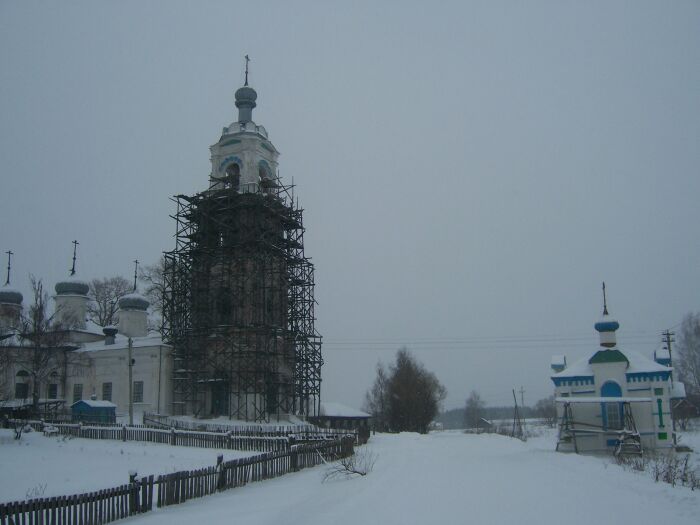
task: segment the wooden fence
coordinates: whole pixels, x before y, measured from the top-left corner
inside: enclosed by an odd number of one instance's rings
[[[94,439],[109,439],[127,441],[137,441],[193,447],[251,451],[273,451],[288,450],[290,445],[294,440],[287,437],[270,437],[238,436],[228,433],[199,432],[171,429],[160,429],[145,427],[108,427],[74,424],[59,424],[50,426],[56,429],[56,433],[75,437]]]
[[[136,514],[152,510],[153,500],[154,475],[128,484],[117,487],[79,495],[34,499],[25,501],[0,504],[0,525],[95,525],[104,524]]]
[[[142,420],[146,426],[204,432],[225,433],[238,436],[263,437],[283,437],[293,435],[299,440],[339,439],[343,436],[348,435],[356,436],[357,430],[344,430],[324,428],[309,424],[301,425],[254,425],[236,426],[220,425],[208,423],[201,423],[194,421],[185,421],[168,416],[156,414],[144,413]]]
[[[190,471],[184,471],[158,476],[156,480],[152,475],[119,487],[79,495],[36,499],[25,501],[0,504],[0,525],[101,525],[139,513],[152,511],[155,498],[158,507],[170,506],[217,492],[276,477],[305,468],[352,455],[354,451],[354,441],[351,436],[340,440],[290,446],[290,450],[269,452],[253,457],[223,462],[221,455],[216,466]]]

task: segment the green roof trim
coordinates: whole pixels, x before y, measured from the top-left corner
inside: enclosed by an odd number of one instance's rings
[[[597,352],[593,355],[589,361],[589,364],[611,363],[618,362],[626,362],[629,366],[629,362],[623,353],[616,349],[611,350],[601,350]]]
[[[240,143],[242,141],[235,139],[233,139],[219,145],[222,147],[226,146]]]
[[[263,148],[267,150],[272,153],[274,153],[274,149],[271,146],[264,142],[261,143],[261,144]]]

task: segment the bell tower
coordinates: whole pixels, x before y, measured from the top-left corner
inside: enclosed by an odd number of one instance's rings
[[[175,348],[174,413],[222,416],[251,421],[278,421],[289,415],[315,415],[319,412],[322,357],[320,336],[315,329],[314,267],[304,252],[302,212],[290,186],[283,184],[277,173],[278,152],[269,140],[266,129],[253,121],[253,110],[257,104],[257,93],[248,83],[248,60],[246,56],[246,83],[234,93],[239,119],[225,127],[218,142],[210,147],[212,167],[208,189],[192,196],[177,195],[177,230],[175,250],[165,253],[167,292],[164,297],[165,339]]]
[[[248,64],[249,60],[246,55],[246,80],[244,86],[235,91],[235,104],[238,109],[238,120],[223,128],[219,141],[210,147],[212,167],[209,188],[214,190],[231,188],[240,193],[268,192],[277,185],[278,151],[269,140],[267,132],[264,127],[255,123],[252,118],[253,110],[256,106],[257,92],[248,85]]]

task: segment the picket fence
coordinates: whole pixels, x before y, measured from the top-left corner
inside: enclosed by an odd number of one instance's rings
[[[325,428],[309,424],[301,425],[257,425],[231,426],[193,421],[187,421],[163,415],[148,413],[144,413],[142,418],[143,424],[150,427],[173,428],[180,430],[185,430],[202,432],[225,433],[237,436],[262,437],[283,437],[292,435],[301,440],[338,439],[343,436],[350,435],[355,436],[357,444],[357,431],[352,429],[344,430]]]
[[[276,477],[326,462],[350,456],[354,453],[354,440],[349,436],[340,440],[290,446],[289,450],[268,452],[257,456],[223,462],[221,455],[216,466],[195,470],[141,478],[119,487],[78,495],[36,499],[0,504],[0,525],[101,525],[137,514],[152,511],[154,499],[158,508],[179,504],[191,499],[202,497],[213,493]]]

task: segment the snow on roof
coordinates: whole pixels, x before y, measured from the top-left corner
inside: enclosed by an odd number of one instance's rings
[[[671,399],[682,399],[686,398],[686,392],[684,384],[680,382],[676,381],[672,385],[671,392],[671,396],[670,394]]]
[[[328,417],[365,418],[369,418],[371,415],[359,410],[337,403],[321,402],[320,415]]]
[[[634,351],[626,350],[622,354],[628,359],[629,365],[625,373],[669,372],[671,368],[660,364]],[[597,349],[586,357],[575,362],[562,371],[552,375],[551,378],[564,378],[578,376],[593,376],[593,370],[589,362],[592,356],[596,354],[599,350]]]
[[[117,405],[109,401],[99,400],[93,400],[89,399],[87,400],[83,399],[76,402],[71,405],[71,407],[75,406],[75,405],[80,403],[84,403],[91,407],[96,408],[116,408]]]
[[[558,397],[554,399],[558,403],[574,403],[578,404],[593,403],[636,402],[650,402],[653,400],[648,397],[593,397],[584,396],[580,397]]]
[[[116,334],[114,344],[107,345],[104,341],[100,341],[82,344],[84,345],[80,348],[75,351],[77,352],[91,352],[122,349],[128,348],[128,337],[121,334]],[[154,334],[143,337],[132,338],[132,348],[138,348],[160,346],[169,346],[164,343],[161,336],[158,334]]]
[[[670,354],[667,348],[660,348],[655,351],[655,357],[661,359],[670,359]]]

